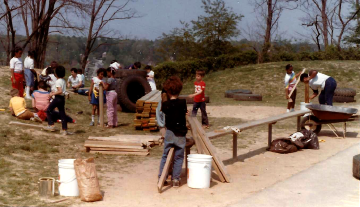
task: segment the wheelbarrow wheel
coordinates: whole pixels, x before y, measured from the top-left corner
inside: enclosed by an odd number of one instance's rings
[[[304,129],[311,130],[315,133],[318,134],[321,130],[322,126],[323,125],[319,124],[318,125],[319,119],[312,115],[304,117],[303,117],[301,121],[301,128]]]

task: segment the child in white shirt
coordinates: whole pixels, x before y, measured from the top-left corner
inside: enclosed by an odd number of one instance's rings
[[[88,95],[89,100],[92,105],[92,120],[90,124],[90,126],[94,126],[95,124],[94,125],[95,114],[97,110],[98,119],[98,123],[100,123],[99,108],[99,86],[101,82],[103,82],[104,73],[106,73],[106,70],[103,68],[101,68],[97,70],[97,77],[93,77]],[[106,103],[106,99],[105,90],[104,93],[104,103]]]

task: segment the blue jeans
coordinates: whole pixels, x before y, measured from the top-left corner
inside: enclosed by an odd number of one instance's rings
[[[160,168],[158,177],[160,178],[161,175],[170,149],[174,146],[174,151],[173,170],[172,179],[174,180],[175,179],[180,180],[180,178],[184,157],[184,150],[186,142],[186,138],[184,137],[179,137],[175,136],[173,132],[169,130],[167,130],[165,135],[164,144],[164,149],[162,157],[160,164]]]
[[[194,102],[193,105],[192,116],[196,116],[198,109],[200,108],[202,119],[202,125],[206,125],[207,126],[209,125],[208,118],[206,110],[206,105],[205,101],[203,102]]]
[[[330,77],[326,80],[324,90],[323,89],[319,96],[319,102],[320,104],[324,104],[332,106],[333,104],[333,98],[335,90],[337,86],[337,84],[334,78]]]

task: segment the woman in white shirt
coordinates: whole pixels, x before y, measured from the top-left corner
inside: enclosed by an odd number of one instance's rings
[[[308,74],[302,74],[300,78],[301,82],[308,82],[310,87],[313,91],[314,92],[312,96],[309,98],[311,99],[315,98],[319,93],[319,89],[321,92],[319,96],[319,102],[320,104],[324,104],[332,106],[333,104],[333,98],[335,90],[337,86],[335,79],[329,76],[319,72],[315,70],[310,70]]]
[[[25,70],[24,71],[26,86],[26,94],[25,98],[30,100],[31,98],[31,93],[34,89],[35,82],[34,81],[34,75],[36,75],[36,71],[34,69],[34,58],[35,52],[33,51],[28,51],[28,56],[25,58],[24,62],[24,66]]]

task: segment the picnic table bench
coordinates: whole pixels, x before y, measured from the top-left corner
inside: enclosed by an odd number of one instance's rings
[[[271,144],[272,138],[272,125],[281,120],[287,119],[290,118],[297,117],[297,131],[299,131],[301,127],[300,120],[301,122],[301,117],[306,114],[312,112],[309,110],[300,110],[294,112],[286,113],[275,116],[270,117],[245,123],[235,126],[234,127],[240,130],[240,132],[245,130],[248,129],[266,124],[268,124],[268,147],[269,149]],[[234,160],[237,156],[237,144],[238,134],[234,131],[230,129],[228,130],[215,130],[206,134],[209,139],[213,139],[218,138],[225,135],[232,134],[233,134],[233,158]]]

